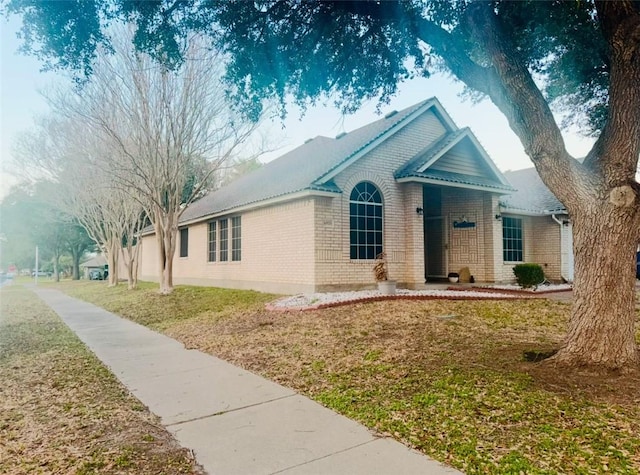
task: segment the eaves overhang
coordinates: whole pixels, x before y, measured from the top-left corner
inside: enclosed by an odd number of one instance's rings
[[[461,181],[453,181],[431,177],[417,176],[406,176],[397,178],[395,182],[402,183],[419,183],[436,185],[467,189],[497,193],[502,195],[504,194],[508,194],[514,191],[513,189],[500,185],[490,185],[473,183]]]
[[[319,186],[285,194],[267,199],[215,211],[192,219],[179,222],[179,227],[189,226],[221,217],[253,210],[297,200],[315,197],[326,197],[333,198],[343,193],[338,187],[324,187],[320,190]],[[147,236],[155,234],[155,230],[151,229],[140,233],[140,236]]]

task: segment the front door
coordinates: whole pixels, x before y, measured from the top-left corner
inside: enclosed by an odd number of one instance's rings
[[[446,220],[442,213],[442,188],[435,186],[423,186],[424,237],[425,263],[425,280],[444,278],[447,276],[446,244]]]

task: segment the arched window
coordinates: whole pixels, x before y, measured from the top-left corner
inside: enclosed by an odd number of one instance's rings
[[[350,196],[350,259],[373,259],[382,252],[383,220],[383,209],[381,193],[375,185],[369,182],[360,182],[353,189]]]

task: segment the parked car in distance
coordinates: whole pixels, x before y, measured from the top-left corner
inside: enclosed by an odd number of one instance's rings
[[[51,273],[50,272],[42,271],[38,271],[37,274],[38,277],[51,277]],[[32,271],[31,276],[34,277],[36,276],[36,271]]]
[[[98,269],[94,269],[89,272],[89,279],[92,280],[104,280],[104,275],[102,271]]]

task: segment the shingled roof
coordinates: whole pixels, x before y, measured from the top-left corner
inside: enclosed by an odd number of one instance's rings
[[[181,218],[180,223],[194,222],[243,207],[301,192],[313,192],[342,193],[331,180],[332,174],[370,146],[394,134],[425,111],[433,107],[442,117],[452,131],[456,127],[437,100],[432,98],[397,112],[388,114],[383,118],[346,134],[333,138],[318,136],[257,170],[244,176],[224,187],[207,195],[190,205],[184,212]]]
[[[87,268],[96,267],[102,267],[106,265],[107,265],[107,261],[105,257],[101,254],[99,254],[95,256],[80,264],[78,265],[81,267],[89,267]]]
[[[500,206],[506,211],[543,215],[567,213],[565,207],[546,186],[540,178],[535,168],[530,168],[521,170],[504,172],[505,176],[517,191],[514,193],[500,198]]]

